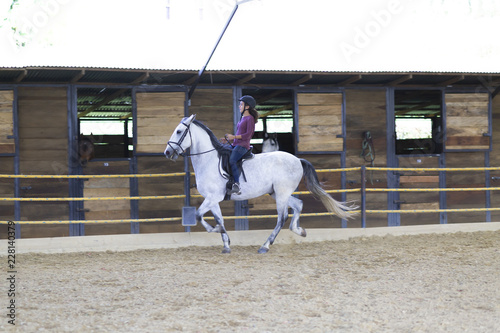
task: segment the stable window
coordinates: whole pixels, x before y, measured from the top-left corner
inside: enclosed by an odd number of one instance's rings
[[[103,88],[79,88],[77,91],[77,100],[80,140],[84,138],[89,139],[93,144],[96,159],[128,158],[132,155],[133,147],[133,130],[131,89]]]
[[[438,154],[442,152],[442,93],[438,90],[395,90],[395,124],[396,154]]]
[[[256,109],[259,113],[260,117],[255,129],[255,133],[251,142],[256,152],[262,152],[264,141],[269,140],[277,140],[279,146],[279,150],[295,154],[294,135],[293,137],[294,123],[293,113],[294,97],[293,90],[287,89],[243,89],[242,95],[251,95],[256,99],[257,103]],[[266,147],[272,148],[267,141]]]

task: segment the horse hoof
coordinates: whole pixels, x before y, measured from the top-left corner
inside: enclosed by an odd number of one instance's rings
[[[258,251],[259,254],[263,254],[268,252],[269,250],[268,248],[262,247],[258,250]]]
[[[223,254],[227,254],[231,253],[231,249],[229,248],[224,248],[222,251]]]
[[[302,229],[302,231],[300,235],[300,236],[305,237],[307,236],[307,233],[305,229]]]

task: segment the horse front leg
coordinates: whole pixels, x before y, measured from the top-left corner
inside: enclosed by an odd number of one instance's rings
[[[222,239],[224,248],[223,247],[222,253],[229,253],[231,252],[230,247],[230,240],[224,225],[224,222],[221,210],[219,205],[218,203],[213,206],[211,210],[217,223],[217,227],[218,227],[221,234]]]
[[[205,228],[208,232],[220,232],[220,229],[218,229],[219,226],[214,227],[208,223],[203,219],[204,214],[209,211],[210,201],[208,200],[204,200],[203,202],[197,210],[196,213],[196,221],[201,223]]]
[[[206,198],[196,213],[196,218],[205,228],[209,232],[214,232],[221,233],[223,243],[224,247],[222,253],[230,253],[230,240],[224,225],[222,214],[220,207],[218,203],[214,203],[207,199]],[[217,224],[214,228],[204,220],[203,216],[208,210],[212,211]]]

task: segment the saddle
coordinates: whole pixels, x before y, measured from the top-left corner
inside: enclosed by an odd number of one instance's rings
[[[220,155],[219,160],[220,165],[219,166],[222,171],[222,176],[228,180],[226,187],[226,191],[225,200],[229,200],[231,196],[227,194],[231,190],[234,183],[234,179],[232,173],[231,167],[229,162],[233,147],[228,144],[223,144],[223,148],[219,152]],[[246,183],[247,180],[244,171],[242,167],[244,161],[251,159],[255,156],[252,152],[254,146],[250,146],[250,148],[237,163],[237,167],[239,168],[241,175]]]

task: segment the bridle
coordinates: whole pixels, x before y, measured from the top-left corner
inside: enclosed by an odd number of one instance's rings
[[[183,122],[180,123],[185,126],[186,126],[187,129],[186,129],[177,142],[171,141],[167,141],[167,146],[171,147],[175,153],[176,153],[181,156],[186,157],[201,155],[215,150],[215,148],[212,149],[204,152],[190,154],[192,153],[187,153],[181,145],[188,133],[192,144],[192,137],[190,129],[191,124],[187,125]],[[178,151],[173,145],[175,145],[180,148],[182,152],[180,154]]]

